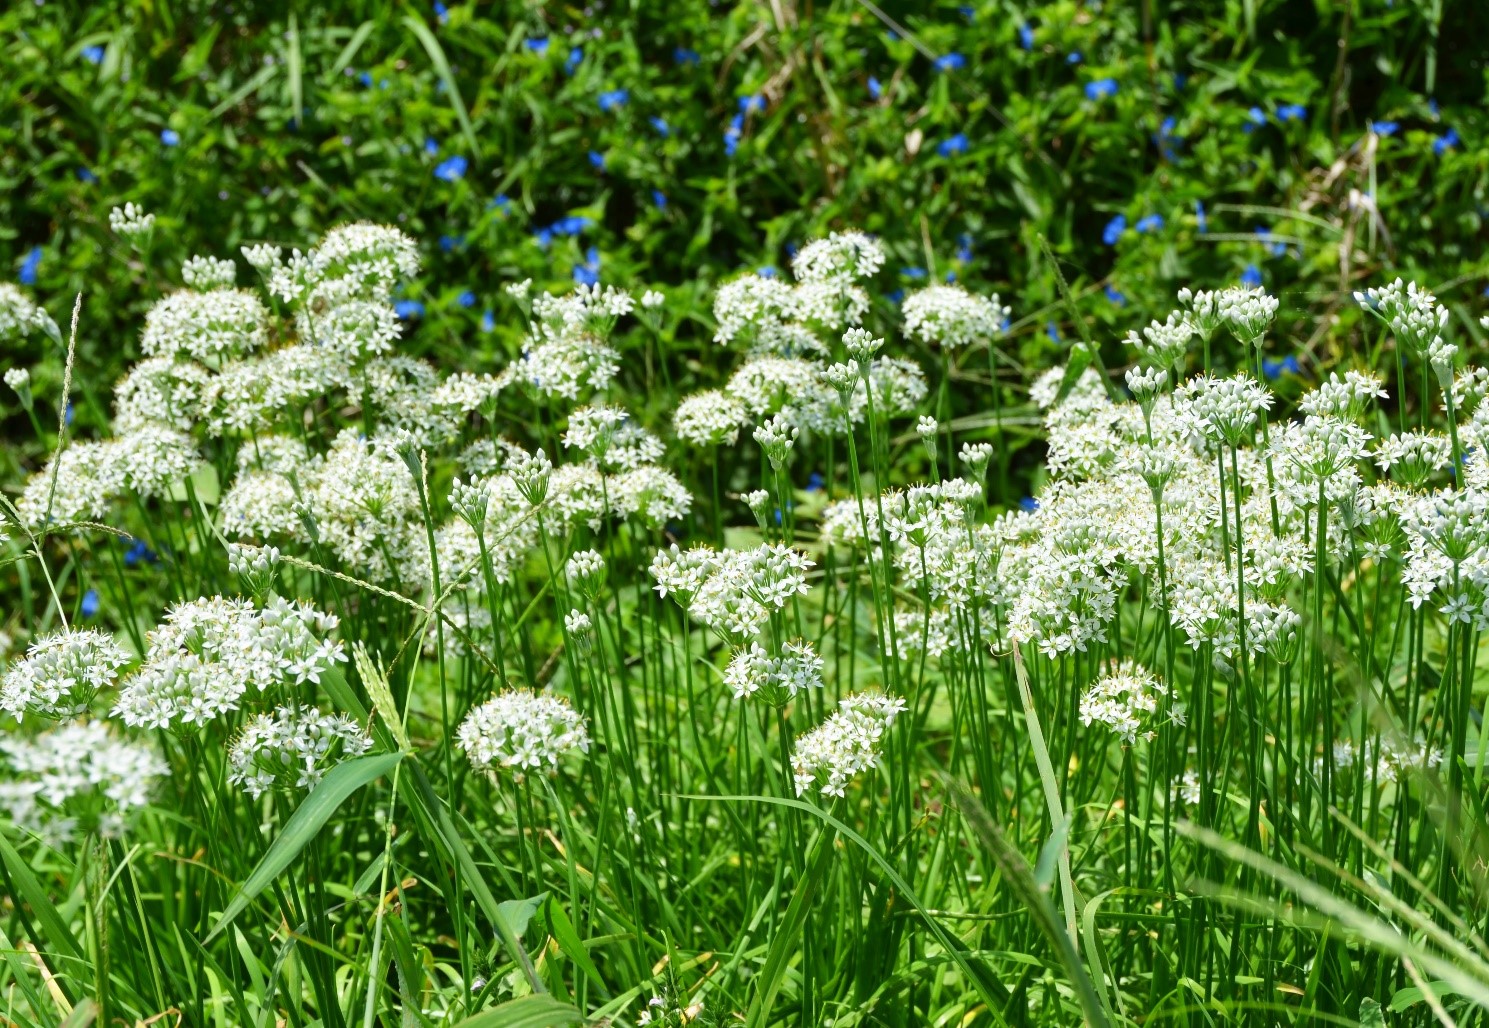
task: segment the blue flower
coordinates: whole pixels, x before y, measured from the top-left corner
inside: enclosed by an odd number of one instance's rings
[[[1032,27],[1026,22],[1021,22],[1018,28],[1018,32],[1021,48],[1028,51],[1033,49],[1035,42],[1034,33]]]
[[[949,284],[957,281],[957,273],[953,270],[947,270],[945,277],[945,282]]]
[[[481,330],[488,333],[494,330],[495,324],[494,313],[489,309],[483,312],[481,323]]]
[[[938,154],[943,157],[950,157],[967,152],[969,145],[967,136],[962,132],[957,134],[939,143],[937,147]]]
[[[1052,342],[1059,343],[1061,338],[1057,323],[1052,319],[1047,322],[1046,333],[1049,338]]]
[[[969,5],[964,5],[959,7],[959,13],[970,23],[976,23],[976,9]]]
[[[1270,380],[1277,380],[1284,374],[1297,375],[1301,373],[1296,355],[1290,355],[1284,358],[1276,360],[1264,358],[1262,364],[1264,375]]]
[[[903,288],[898,288],[885,294],[886,299],[894,304],[898,304],[904,299],[905,291]]]
[[[1377,135],[1383,137],[1387,137],[1395,135],[1399,130],[1399,125],[1396,121],[1378,121],[1370,123],[1370,129]]]
[[[1126,306],[1127,298],[1113,285],[1109,283],[1104,287],[1104,293],[1110,302],[1120,307]]]
[[[876,77],[870,76],[867,81],[867,85],[868,91],[872,99],[876,101],[880,100],[882,96],[882,85]]]
[[[142,561],[153,565],[159,563],[159,556],[142,540],[134,539],[124,556],[124,562],[127,567],[134,567]]]
[[[68,426],[72,426],[75,416],[75,405],[70,399],[66,406],[64,414],[64,423]]]
[[[468,166],[468,159],[461,155],[454,155],[437,165],[434,171],[435,178],[448,182],[454,182],[464,177]]]
[[[458,235],[444,234],[439,237],[438,244],[442,252],[452,252],[464,245],[464,239],[463,235]]]
[[[1271,256],[1285,256],[1287,252],[1286,244],[1280,241],[1270,242],[1271,236],[1271,230],[1265,226],[1257,226],[1255,230],[1258,237],[1262,240]]]
[[[426,137],[424,148],[425,153],[431,156],[437,155],[440,149],[440,145],[438,141],[432,137]]]
[[[1244,270],[1241,280],[1242,286],[1249,289],[1259,288],[1263,282],[1262,276],[1260,270],[1253,264],[1248,264]]]
[[[464,308],[470,308],[476,305],[477,299],[476,295],[470,290],[466,290],[461,292],[457,298],[457,303]]]
[[[1138,220],[1134,226],[1135,230],[1139,233],[1143,233],[1156,232],[1162,229],[1164,225],[1164,220],[1161,215],[1155,214],[1149,214]]]
[[[823,476],[818,472],[814,471],[810,473],[806,491],[810,493],[821,491],[824,487],[824,481]]]
[[[497,194],[488,204],[488,209],[494,208],[499,210],[505,215],[510,215],[511,211],[511,202],[509,198],[506,194]]]
[[[440,24],[446,23],[448,19],[448,9],[443,3],[435,2],[432,8],[436,16],[437,20]]]
[[[540,56],[546,55],[549,48],[549,39],[546,37],[538,37],[525,40],[525,44],[526,48]]]
[[[665,138],[670,136],[670,127],[664,118],[660,116],[653,116],[648,119],[650,124],[659,135]]]
[[[673,56],[675,63],[682,65],[694,65],[698,64],[700,60],[700,56],[697,51],[683,47],[678,47],[674,49]]]
[[[80,602],[80,612],[85,619],[91,619],[97,615],[100,608],[100,600],[97,591],[89,588],[83,595]]]
[[[599,284],[600,261],[600,254],[596,247],[590,246],[587,251],[585,260],[581,263],[576,263],[573,267],[573,279],[576,284],[588,286],[595,286]]]
[[[945,72],[964,68],[966,64],[966,58],[960,53],[952,52],[935,59],[934,66],[938,71]]]
[[[629,92],[624,88],[600,92],[598,100],[600,109],[605,112],[610,112],[625,105],[629,98]]]
[[[958,238],[958,246],[956,252],[956,259],[964,263],[969,263],[973,258],[973,241],[971,235],[967,233],[962,233]]]
[[[1033,496],[1025,496],[1019,500],[1019,508],[1026,512],[1033,513],[1039,509],[1039,503]]]
[[[1183,73],[1174,73],[1172,80],[1175,91],[1181,91],[1185,88],[1188,79],[1188,75]]]
[[[1259,106],[1254,106],[1249,108],[1246,114],[1247,122],[1243,127],[1246,132],[1250,132],[1259,126],[1265,125],[1268,119],[1266,113]]]
[[[424,306],[421,302],[412,300],[399,300],[394,305],[395,312],[402,320],[410,320],[422,317],[424,313]]]
[[[667,196],[659,189],[653,189],[651,193],[653,202],[657,209],[665,211],[668,204]]]
[[[1204,205],[1202,201],[1196,200],[1195,205],[1196,220],[1199,232],[1202,234],[1207,233],[1208,228],[1207,217]]]
[[[1433,149],[1434,155],[1440,157],[1449,149],[1458,146],[1461,140],[1456,129],[1450,128],[1446,133],[1436,138],[1433,142]]]
[[[592,219],[585,216],[568,216],[555,222],[552,227],[554,234],[561,236],[577,236],[592,224]]]
[[[604,171],[606,167],[606,159],[604,154],[592,150],[588,152],[588,160],[592,167],[600,171]]]
[[[772,265],[762,265],[756,269],[756,274],[760,277],[770,279],[775,279],[778,275],[778,270]]]
[[[90,169],[85,166],[79,166],[76,171],[76,175],[79,180],[85,183],[94,183],[98,182],[98,178]]]
[[[1118,84],[1116,80],[1108,77],[1087,83],[1085,87],[1085,94],[1088,100],[1096,102],[1114,95],[1118,92]]]
[[[1300,121],[1306,120],[1307,111],[1305,106],[1298,104],[1285,104],[1278,107],[1277,114],[1279,121],[1283,122],[1295,120]]]
[[[764,97],[758,94],[750,94],[738,98],[738,109],[741,114],[747,114],[764,110],[765,106],[765,102]]]
[[[572,75],[582,61],[584,56],[582,48],[575,46],[570,51],[565,61],[564,69],[566,73]]]
[[[178,132],[172,129],[167,128],[160,131],[160,140],[165,146],[172,147],[179,145],[180,141],[180,137]]]
[[[373,84],[373,79],[370,72],[364,71],[358,75],[359,82],[365,87],[371,87]]]
[[[1112,218],[1103,229],[1102,238],[1104,245],[1114,246],[1125,232],[1127,228],[1127,220],[1125,215],[1119,213]]]
[[[93,64],[98,65],[102,63],[105,57],[105,49],[101,46],[94,45],[82,48],[81,53],[84,58]]]
[[[921,280],[927,277],[927,272],[925,268],[919,267],[905,267],[901,269],[901,274],[905,277],[914,280]]]
[[[744,116],[736,113],[732,118],[724,134],[725,154],[731,158],[735,156],[742,136]]]
[[[1070,65],[1077,65],[1083,62],[1083,54],[1079,51],[1073,51],[1066,56],[1066,63]]]
[[[24,285],[34,285],[37,280],[37,271],[42,259],[43,253],[41,246],[35,246],[25,255],[18,273],[18,280]]]
[[[1428,109],[1429,113],[1433,119],[1437,119],[1440,115],[1440,109],[1438,103],[1435,98],[1429,98],[1428,103]]]

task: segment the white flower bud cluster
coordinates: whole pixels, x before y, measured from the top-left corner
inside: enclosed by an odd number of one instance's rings
[[[457,730],[457,743],[477,770],[508,770],[519,782],[527,771],[557,767],[560,757],[572,751],[588,752],[590,739],[583,719],[564,698],[546,693],[536,693],[525,690],[510,690],[499,694],[471,711]]]
[[[821,725],[798,738],[792,760],[795,791],[799,797],[816,785],[825,796],[843,797],[847,787],[858,775],[878,767],[883,737],[898,715],[908,708],[903,700],[875,692],[864,692],[840,700],[839,708]]]
[[[242,787],[254,800],[273,788],[282,791],[312,789],[330,768],[344,760],[365,754],[373,746],[370,734],[346,714],[326,714],[314,709],[291,704],[251,717],[229,749],[227,778],[230,783]]]

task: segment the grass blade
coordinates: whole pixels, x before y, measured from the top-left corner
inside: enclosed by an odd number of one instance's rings
[[[402,752],[355,758],[344,762],[331,770],[299,806],[204,941],[209,941],[229,925],[253,899],[287,868],[342,803],[357,790],[388,773],[404,758]]]

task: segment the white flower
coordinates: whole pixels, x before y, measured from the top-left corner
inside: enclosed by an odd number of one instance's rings
[[[60,847],[82,832],[95,831],[108,838],[121,836],[131,815],[147,805],[156,780],[169,774],[168,766],[146,745],[114,738],[103,721],[61,725],[33,739],[11,736],[0,740],[0,764],[8,765],[9,775],[0,784],[0,806],[17,828],[36,833],[51,846]]]
[[[738,437],[739,428],[747,416],[744,405],[733,397],[717,390],[706,390],[686,397],[679,404],[674,416],[674,427],[679,439],[696,446],[733,445]]]
[[[50,315],[39,305],[35,303],[18,287],[9,283],[0,283],[0,340],[26,336],[35,331],[42,331],[54,340],[61,341],[60,331]],[[11,384],[8,375],[6,383]]]
[[[519,782],[527,770],[557,766],[560,757],[571,750],[588,751],[589,737],[582,717],[562,698],[550,694],[511,690],[499,694],[484,704],[473,709],[457,729],[457,742],[477,770],[510,769]]]
[[[11,664],[0,683],[0,708],[20,721],[26,712],[54,720],[74,717],[85,712],[96,693],[114,684],[118,672],[129,660],[127,653],[110,635],[94,630],[70,630],[39,638],[31,644],[24,658]]]
[[[908,708],[902,699],[868,691],[845,698],[823,724],[798,738],[792,761],[796,795],[801,796],[815,784],[824,795],[838,797],[845,795],[847,785],[859,774],[878,766],[880,746],[885,732],[899,714]]]
[[[1167,691],[1150,672],[1130,660],[1124,662],[1117,668],[1102,675],[1081,698],[1079,710],[1082,723],[1088,726],[1095,722],[1103,723],[1129,745],[1134,743],[1139,732],[1144,731],[1146,719],[1157,711],[1159,697]]]
[[[972,294],[958,285],[932,285],[909,294],[902,305],[906,335],[930,345],[936,345],[949,350],[967,346],[977,342],[990,341],[1002,334],[1002,326],[1011,309],[1001,305],[996,293],[990,298]]]
[[[156,219],[154,214],[145,212],[142,208],[132,202],[128,202],[122,206],[112,208],[109,215],[110,227],[115,234],[128,238],[132,238],[147,234],[153,229]]]
[[[747,647],[737,650],[726,667],[723,678],[736,699],[746,699],[761,693],[766,702],[780,706],[804,690],[822,687],[823,661],[808,641],[798,641],[785,643],[779,655],[773,656],[753,640]]]
[[[319,782],[327,770],[343,760],[361,755],[372,747],[371,735],[345,714],[326,714],[314,709],[290,704],[250,718],[230,748],[228,758],[228,781],[243,788],[255,799],[271,788],[289,791],[311,789]]]
[[[146,315],[140,349],[148,356],[185,356],[210,364],[248,355],[261,348],[268,339],[268,310],[256,296],[245,291],[226,289],[198,292],[188,289],[171,294],[156,303]]]

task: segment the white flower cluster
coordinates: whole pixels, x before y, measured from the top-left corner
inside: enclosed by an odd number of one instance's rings
[[[675,544],[668,550],[657,551],[650,568],[659,596],[675,595],[692,617],[727,640],[741,644],[761,633],[774,613],[782,609],[796,596],[807,593],[806,573],[815,565],[804,554],[782,544],[765,544],[750,550],[715,551],[705,546],[682,552]]]
[[[111,209],[109,217],[110,227],[115,234],[127,238],[133,238],[146,235],[152,231],[156,220],[155,214],[147,212],[133,202],[127,202],[121,207],[115,207]]]
[[[906,335],[922,342],[949,350],[968,346],[981,341],[990,342],[1002,334],[1004,322],[1011,312],[1011,308],[1001,305],[998,296],[985,297],[971,293],[958,285],[932,285],[909,294],[902,304]]]
[[[1079,712],[1082,723],[1087,726],[1096,723],[1104,724],[1112,733],[1121,737],[1128,745],[1132,745],[1140,732],[1152,738],[1150,719],[1157,711],[1160,697],[1168,691],[1150,671],[1129,660],[1098,678],[1081,698]]]
[[[289,685],[321,681],[319,676],[347,658],[340,642],[323,637],[336,628],[338,619],[302,604],[275,597],[263,609],[243,600],[209,597],[178,604],[168,610],[164,622],[150,634],[143,664],[124,684],[112,714],[133,727],[189,731],[240,707],[245,692],[264,693]]]
[[[1449,313],[1446,307],[1438,304],[1434,295],[1418,287],[1415,282],[1406,284],[1399,278],[1382,287],[1372,287],[1354,294],[1355,301],[1390,325],[1399,346],[1418,355],[1426,354],[1433,343],[1439,340],[1446,327]]]
[[[140,349],[148,356],[188,357],[212,366],[251,354],[263,347],[268,339],[269,312],[258,297],[246,291],[219,288],[204,292],[187,289],[170,294],[156,303],[146,314]]]
[[[113,684],[120,668],[129,662],[129,656],[111,635],[95,630],[69,630],[43,637],[33,642],[22,659],[13,663],[0,681],[0,709],[10,714],[19,722],[26,712],[54,720],[73,718],[85,712],[97,693]]]
[[[573,750],[588,752],[590,739],[583,718],[562,697],[523,690],[510,690],[499,694],[471,711],[458,728],[457,742],[477,770],[509,769],[519,781],[528,770],[557,766],[560,757]]]
[[[364,754],[372,745],[371,735],[345,714],[326,714],[314,709],[291,704],[251,717],[230,748],[228,756],[228,781],[243,788],[255,800],[270,789],[288,790],[313,788],[330,768],[343,760]]]
[[[55,340],[61,340],[60,330],[46,310],[34,302],[18,287],[9,283],[0,283],[0,339],[11,340],[24,337],[35,331],[41,331]]]
[[[795,791],[799,797],[816,785],[824,796],[843,797],[850,782],[862,772],[878,767],[882,738],[897,716],[908,708],[902,699],[875,692],[864,692],[840,700],[839,709],[822,724],[798,738],[792,760]]]
[[[15,736],[0,738],[0,761],[9,773],[0,782],[0,806],[17,828],[36,833],[53,848],[67,843],[81,832],[96,831],[106,837],[118,837],[127,827],[130,816],[147,805],[154,782],[169,773],[166,764],[143,744],[117,739],[101,721],[64,724],[30,740]]]
[[[772,655],[756,641],[735,652],[725,669],[723,679],[736,699],[748,699],[758,694],[768,703],[779,707],[802,691],[823,687],[823,661],[809,642],[803,640],[784,643],[778,655]]]

